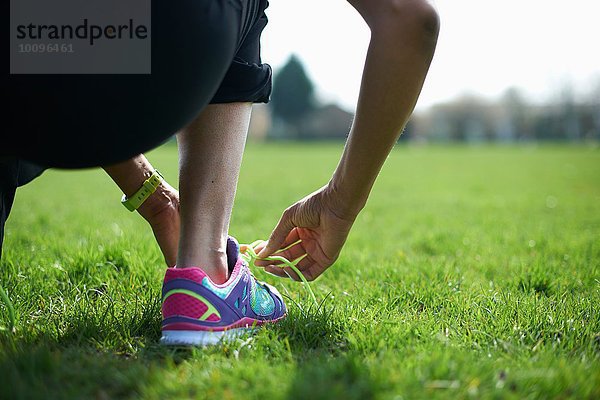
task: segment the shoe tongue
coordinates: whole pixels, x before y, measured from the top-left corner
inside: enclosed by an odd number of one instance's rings
[[[230,274],[231,274],[237,262],[239,255],[239,245],[236,239],[230,236],[229,236],[227,240],[226,252],[228,261],[228,269]]]

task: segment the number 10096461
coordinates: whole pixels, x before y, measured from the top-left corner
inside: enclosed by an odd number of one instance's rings
[[[19,44],[16,50],[20,53],[74,53],[73,43],[47,43],[49,44],[41,43],[27,43],[25,44]]]

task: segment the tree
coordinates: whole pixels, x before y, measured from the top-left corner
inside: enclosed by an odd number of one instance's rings
[[[307,75],[301,62],[295,55],[292,55],[288,61],[274,78],[274,82],[272,96],[272,108],[274,117],[279,119],[288,124],[297,124],[314,109],[315,104],[314,95],[314,86],[310,79]]]

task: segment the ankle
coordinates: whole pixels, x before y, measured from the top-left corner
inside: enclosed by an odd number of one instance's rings
[[[217,251],[211,252],[204,267],[202,268],[213,282],[217,284],[221,284],[227,282],[227,279],[229,279],[229,270],[227,267],[227,252],[219,250]]]
[[[225,283],[229,277],[227,258],[226,252],[219,250],[213,249],[192,255],[190,253],[187,258],[180,255],[177,261],[177,267],[181,268],[192,267],[198,267],[202,269],[214,283],[219,284]],[[198,247],[199,250],[202,247]]]
[[[209,267],[202,268],[207,275],[208,275],[212,282],[218,284],[222,284],[226,282],[229,278],[229,271],[228,271],[226,258],[225,256],[225,261],[213,261]]]

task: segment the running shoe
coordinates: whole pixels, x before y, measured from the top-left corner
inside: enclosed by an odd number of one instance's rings
[[[278,321],[286,316],[286,308],[280,293],[273,287],[265,283],[257,281],[250,271],[247,264],[240,256],[239,245],[233,238],[228,238],[227,252],[230,275],[228,280],[223,284],[215,284],[202,269],[197,267],[185,268],[168,268],[164,279],[162,291],[162,314],[163,318],[161,343],[167,345],[198,345],[202,346],[216,344],[225,339],[234,338],[245,332],[251,331],[264,324]]]

